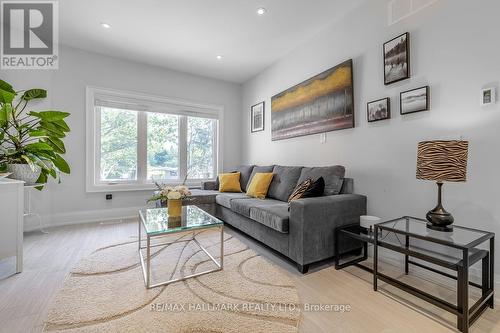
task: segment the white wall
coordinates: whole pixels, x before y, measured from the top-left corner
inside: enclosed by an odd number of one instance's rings
[[[178,98],[205,103],[223,105],[225,109],[223,148],[224,167],[233,167],[240,162],[239,128],[241,121],[241,85],[191,75],[96,54],[62,46],[60,53],[60,70],[48,71],[3,70],[0,75],[1,79],[12,83],[16,90],[39,87],[48,90],[48,100],[33,106],[33,109],[50,109],[62,110],[72,113],[67,122],[72,130],[65,140],[67,151],[66,157],[72,169],[71,175],[63,175],[61,184],[52,183],[41,193],[36,192],[33,196],[33,207],[36,212],[41,212],[46,225],[55,225],[137,214],[137,207],[143,206],[151,191],[114,192],[112,201],[105,201],[104,193],[85,193],[85,86],[90,85],[148,93],[155,95]],[[30,220],[26,222],[26,229],[32,229],[36,221]]]
[[[500,180],[499,176],[500,116],[500,105],[484,108],[479,107],[480,89],[493,85],[498,89],[500,77],[500,45],[498,41],[500,4],[499,0],[441,0],[413,16],[393,26],[387,27],[387,9],[385,0],[370,0],[248,82],[243,85],[243,159],[244,163],[299,165],[307,166],[341,164],[346,166],[347,176],[355,178],[355,191],[368,196],[368,213],[387,219],[407,215],[422,216],[436,204],[436,185],[431,182],[415,180],[417,142],[426,139],[449,138],[462,138],[470,140],[468,181],[460,184],[446,184],[444,188],[444,205],[454,215],[458,224],[492,231],[500,235]],[[355,103],[356,128],[327,133],[327,142],[321,145],[319,134],[280,141],[271,142],[271,128],[270,97],[349,58],[354,59]],[[389,86],[383,84],[382,43],[406,31],[410,32],[412,78]],[[399,115],[399,92],[429,84],[431,91],[431,111],[403,116]],[[393,115],[391,120],[368,124],[366,117],[366,102],[386,97],[391,97]],[[266,100],[266,127],[264,132],[250,134],[249,121],[250,105]],[[497,268],[500,264],[500,256],[497,256]]]

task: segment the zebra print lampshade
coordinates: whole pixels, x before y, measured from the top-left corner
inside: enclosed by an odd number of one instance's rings
[[[466,182],[468,150],[468,141],[454,140],[437,140],[435,141],[426,141],[418,143],[417,165],[416,178],[424,180],[432,180],[440,182],[446,181],[451,182]]]

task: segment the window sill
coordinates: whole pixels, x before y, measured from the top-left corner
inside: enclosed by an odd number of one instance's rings
[[[158,189],[155,184],[121,184],[97,184],[87,185],[86,191],[87,193],[116,192],[147,191],[154,191]],[[214,181],[215,179],[211,180],[203,180],[189,181],[185,184],[188,188],[193,189],[201,189],[201,182],[210,181]],[[160,182],[161,185],[170,186],[177,186],[183,184],[180,182],[164,183]]]

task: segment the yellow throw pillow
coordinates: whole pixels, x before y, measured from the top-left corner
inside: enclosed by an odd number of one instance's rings
[[[250,196],[261,199],[265,199],[270,185],[273,178],[273,173],[256,173],[253,177],[250,184],[247,189],[247,195]]]
[[[222,192],[242,192],[241,190],[240,179],[240,172],[236,172],[234,173],[227,173],[219,174],[219,191]]]

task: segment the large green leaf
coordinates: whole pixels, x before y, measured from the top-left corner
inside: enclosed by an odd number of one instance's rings
[[[26,90],[22,96],[21,97],[22,100],[29,101],[35,99],[46,98],[47,96],[47,91],[43,89],[41,89],[35,88],[37,89],[32,89]]]
[[[50,170],[52,163],[49,164],[44,161],[37,156],[37,154],[29,153],[28,153],[25,155],[27,156],[37,165],[43,169],[45,169],[48,171]]]
[[[38,130],[30,130],[29,132],[29,136],[32,137],[47,137],[48,135],[47,131],[46,131],[42,129],[40,131],[40,129]]]
[[[42,151],[52,151],[53,149],[53,147],[48,144],[44,142],[34,142],[36,143],[31,143],[26,145],[25,147],[27,151],[33,152]]]
[[[43,169],[39,177],[36,182],[38,184],[46,184],[48,179],[47,174],[48,173],[44,170]],[[41,191],[43,188],[43,186],[40,186],[36,187],[36,189]]]
[[[16,95],[16,93],[13,88],[10,84],[2,80],[0,80],[0,103],[4,103],[4,104],[12,102]]]
[[[67,162],[59,155],[56,155],[56,157],[53,161],[55,166],[62,172],[68,174],[70,174],[71,171],[69,166]]]
[[[54,151],[58,153],[65,153],[66,151],[63,141],[55,137],[48,137],[45,142],[47,143],[54,148]]]
[[[16,93],[13,88],[10,84],[2,80],[0,80],[0,89],[5,91],[10,92],[15,94]]]
[[[39,125],[39,127],[48,131],[50,136],[54,136],[60,138],[61,138],[65,137],[65,133],[58,127],[52,123],[43,121],[41,121]]]
[[[59,111],[46,111],[36,112],[32,111],[28,114],[39,118],[43,121],[48,122],[52,122],[60,120],[62,120],[70,115],[70,113]]]
[[[57,127],[65,132],[70,132],[70,129],[66,122],[63,120],[52,121],[51,123],[57,126]]]
[[[14,99],[16,95],[16,94],[6,90],[0,89],[0,103],[6,104],[11,103]]]
[[[21,159],[29,165],[32,171],[33,170],[34,172],[35,168],[35,164],[34,161],[29,158],[29,157],[25,155],[21,155]]]
[[[57,179],[57,171],[53,168],[51,169],[49,169],[48,172],[50,176],[52,176],[53,179]]]
[[[4,104],[0,109],[0,127],[2,127],[6,125],[7,121],[11,118],[12,114],[12,108],[11,104]]]
[[[56,153],[53,152],[55,151],[39,151],[38,153],[37,151],[37,156],[38,156],[43,159],[53,161],[56,157]]]

